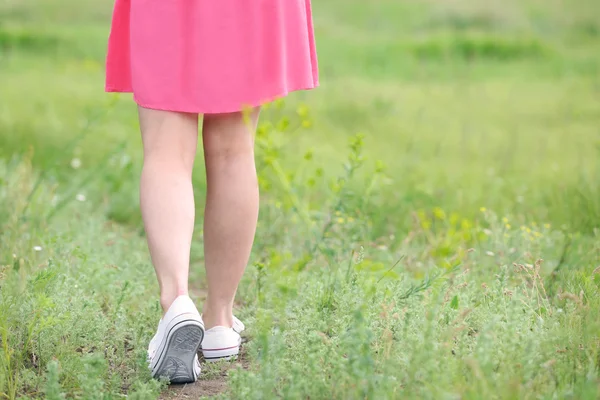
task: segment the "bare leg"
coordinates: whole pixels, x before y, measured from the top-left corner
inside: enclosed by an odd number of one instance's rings
[[[204,305],[203,318],[207,329],[217,326],[232,327],[232,310],[235,293],[249,259],[255,233],[258,214],[259,196],[254,156],[254,134],[259,114],[258,108],[250,112],[247,119],[242,113],[204,115],[203,138],[207,178],[207,197],[204,222],[204,250],[208,285],[208,296]]]
[[[150,252],[159,283],[161,294],[161,305],[165,313],[177,296],[188,293],[189,260],[195,214],[195,209],[191,177],[198,139],[198,114],[192,114],[145,109],[140,106],[139,114],[144,152],[144,159],[140,189],[141,209]]]

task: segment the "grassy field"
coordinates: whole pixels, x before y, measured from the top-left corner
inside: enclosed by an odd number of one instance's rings
[[[188,387],[171,387],[151,379],[145,363],[145,350],[160,315],[156,284],[147,253],[138,205],[138,179],[141,167],[141,151],[135,106],[129,97],[103,94],[103,63],[112,4],[89,0],[0,1],[0,399],[196,398],[206,396],[239,399],[595,399],[600,398],[600,14],[594,0],[551,1],[383,0],[322,0],[313,2],[323,87],[309,93],[298,93],[267,106],[257,136],[257,159],[262,196],[261,214],[253,257],[239,291],[237,313],[249,327],[242,360],[230,365],[205,366],[201,381]],[[200,306],[204,291],[201,220],[205,187],[203,162],[197,162],[195,183],[198,223],[192,251],[192,288]]]

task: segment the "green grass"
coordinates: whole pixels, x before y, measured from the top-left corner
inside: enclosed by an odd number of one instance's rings
[[[314,4],[323,87],[313,92],[295,94],[265,110],[256,142],[262,197],[261,214],[254,253],[238,294],[239,314],[249,326],[248,369],[230,369],[225,398],[356,398],[477,399],[554,398],[597,399],[600,395],[600,270],[600,173],[600,25],[593,0],[576,0],[566,7],[557,1],[469,1],[324,0]],[[165,385],[151,380],[144,363],[145,350],[160,314],[156,286],[145,244],[136,195],[141,157],[135,107],[129,97],[103,94],[103,60],[111,8],[109,3],[71,0],[26,2],[7,0],[0,7],[0,398],[157,398]],[[194,176],[199,219],[192,254],[192,284],[197,289],[203,286],[201,218],[205,185],[201,161]]]

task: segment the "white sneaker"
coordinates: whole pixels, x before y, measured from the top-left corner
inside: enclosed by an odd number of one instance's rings
[[[236,332],[241,335],[241,333],[245,330],[245,326],[237,317],[233,316],[232,315],[233,321],[232,329]],[[199,316],[202,318],[202,315]]]
[[[207,362],[213,362],[221,360],[225,360],[234,359],[238,356],[241,343],[241,335],[232,328],[221,326],[217,326],[210,329],[206,330],[202,344],[202,351],[204,358]]]
[[[241,333],[245,330],[245,326],[237,317],[233,316],[233,324],[232,329],[236,332],[241,335]]]
[[[177,297],[159,323],[157,331],[149,345],[148,352],[150,367],[154,378],[166,377],[172,383],[188,383],[196,381],[200,373],[200,365],[197,354],[204,336],[204,326],[199,313],[192,300],[186,295]]]

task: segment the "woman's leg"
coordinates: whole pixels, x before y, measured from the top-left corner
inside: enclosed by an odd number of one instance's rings
[[[203,319],[207,330],[215,326],[232,327],[232,310],[235,293],[249,259],[255,233],[258,215],[259,195],[254,158],[254,134],[260,110],[256,107],[246,115],[240,113],[205,115],[203,125],[203,140],[207,179],[207,196],[204,221],[204,249],[208,288],[208,294],[203,311]]]
[[[147,109],[140,107],[139,114],[144,153],[144,158],[140,189],[141,209],[150,252],[159,283],[161,295],[160,302],[165,313],[177,296],[188,293],[188,282],[190,249],[194,225],[195,211],[191,177],[198,139],[198,115]]]

